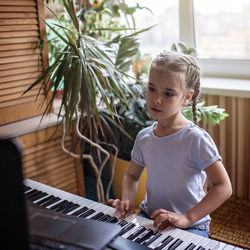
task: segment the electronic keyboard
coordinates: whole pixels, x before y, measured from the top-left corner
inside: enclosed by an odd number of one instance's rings
[[[135,214],[131,215],[124,219],[120,218],[118,214],[114,208],[98,202],[73,194],[67,192],[29,179],[25,179],[24,182],[25,198],[33,203],[48,209],[71,216],[75,216],[90,219],[104,221],[108,223],[116,223],[122,227],[121,231],[118,236],[110,244],[106,249],[149,249],[190,250],[207,250],[209,249],[238,250],[242,248],[224,243],[219,241],[194,234],[181,229],[172,227],[170,226],[161,231],[157,231],[153,226],[153,220],[141,217]]]

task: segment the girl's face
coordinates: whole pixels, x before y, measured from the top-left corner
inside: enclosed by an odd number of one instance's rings
[[[158,66],[160,67],[153,67],[150,72],[149,77],[149,81],[147,89],[146,100],[148,109],[152,117],[158,121],[167,121],[172,118],[174,119],[178,117],[181,113],[181,109],[183,106],[188,104],[191,99],[193,94],[193,90],[185,91],[185,85],[186,87],[185,78],[185,73],[180,72],[176,72],[164,69],[165,68]]]

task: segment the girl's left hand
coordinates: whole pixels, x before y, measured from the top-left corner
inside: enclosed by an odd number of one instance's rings
[[[168,226],[173,226],[181,228],[185,228],[188,227],[191,223],[188,218],[186,214],[179,214],[162,209],[157,209],[159,210],[154,211],[152,215],[151,216],[152,219],[154,219],[154,227],[158,228],[158,229],[162,230]]]

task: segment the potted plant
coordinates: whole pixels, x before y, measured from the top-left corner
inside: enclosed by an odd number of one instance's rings
[[[42,83],[40,90],[44,95],[44,99],[48,98],[49,102],[44,113],[50,112],[57,92],[63,84],[62,98],[58,113],[58,117],[62,118],[63,129],[62,142],[62,149],[67,153],[76,158],[87,159],[95,171],[97,182],[96,189],[99,202],[105,202],[103,187],[101,180],[102,171],[110,156],[109,152],[104,148],[95,140],[93,135],[98,131],[104,132],[100,106],[104,108],[112,120],[115,116],[116,112],[114,104],[114,100],[118,101],[124,105],[128,105],[127,96],[133,94],[125,80],[128,76],[124,71],[131,63],[130,57],[136,53],[138,46],[136,35],[148,29],[138,31],[133,28],[119,28],[92,27],[88,26],[87,19],[83,18],[83,22],[81,22],[79,17],[83,17],[76,10],[73,0],[62,0],[62,3],[67,12],[71,26],[64,26],[60,24],[53,25],[43,20],[56,37],[60,39],[64,45],[55,52],[53,60],[40,76],[25,92],[25,93],[38,84]],[[73,128],[82,142],[89,144],[91,148],[97,148],[104,156],[104,157],[99,167],[90,153],[78,154],[67,149],[64,144],[64,138]],[[102,41],[99,36],[101,31],[112,31],[112,30],[120,32],[108,40]],[[97,11],[105,11],[104,4],[113,2],[109,0],[106,0],[97,6]],[[90,133],[90,137],[86,137],[83,133],[83,120],[87,125]],[[134,9],[130,9],[123,2],[122,8],[133,13]],[[122,30],[133,31],[128,34],[121,34]],[[117,7],[114,14],[118,14]],[[55,15],[56,19],[60,22],[59,18]]]

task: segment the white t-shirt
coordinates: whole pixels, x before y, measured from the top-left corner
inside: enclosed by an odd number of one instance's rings
[[[221,159],[216,146],[212,139],[206,131],[191,123],[173,134],[163,137],[158,137],[152,132],[156,122],[153,125],[140,131],[137,136],[135,142],[131,155],[132,158],[138,165],[147,167],[147,181],[146,186],[147,192],[145,198],[139,207],[150,216],[156,210],[160,208],[179,213],[185,213],[201,201],[205,194],[203,188],[206,177],[204,169],[216,161]],[[190,226],[196,228],[207,229],[210,221],[210,215],[206,216]]]

